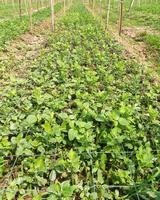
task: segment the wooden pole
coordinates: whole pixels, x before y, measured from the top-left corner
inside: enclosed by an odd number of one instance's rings
[[[100,8],[99,13],[99,14],[102,21],[102,0],[100,0],[100,5],[99,10]]]
[[[134,2],[134,0],[132,0],[130,4],[130,6],[128,12],[130,12],[133,6]]]
[[[120,0],[120,10],[119,23],[119,35],[121,35],[122,31],[122,27],[123,13],[123,0]]]
[[[19,5],[19,16],[21,20],[22,17],[22,1],[20,0],[18,1]]]
[[[54,32],[54,0],[50,0],[51,8],[51,31]]]
[[[44,0],[40,1],[42,2],[42,9],[44,6]]]
[[[37,11],[39,11],[39,0],[36,0],[36,3]]]
[[[64,14],[66,10],[66,0],[64,0]]]
[[[12,0],[12,5],[13,9],[15,9],[14,0]]]
[[[108,0],[107,3],[107,20],[106,29],[108,29],[109,22],[110,10],[110,0]]]
[[[26,0],[24,0],[25,11],[27,15],[27,12],[29,15],[28,10],[28,2],[27,4]]]
[[[30,32],[34,31],[33,30],[33,26],[32,17],[32,0],[29,0],[29,14],[30,28]]]
[[[95,8],[95,0],[93,0],[92,4],[93,3],[92,9],[94,10]]]

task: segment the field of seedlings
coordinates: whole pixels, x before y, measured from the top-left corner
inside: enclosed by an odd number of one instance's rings
[[[1,0],[0,4],[3,18],[0,22],[0,163],[0,200],[160,200],[160,97],[159,60],[156,44],[159,50],[159,38],[160,14],[158,0],[154,2],[147,0],[130,1],[108,0],[90,0],[34,1]],[[141,62],[127,49],[125,39],[130,45],[131,38],[125,35],[125,30],[136,29],[143,26],[144,29],[136,34],[134,41],[138,47],[141,39],[145,45],[146,52],[155,51],[155,60],[146,56],[147,61]],[[24,11],[19,15],[19,9],[22,5]],[[7,13],[14,8],[16,13]],[[152,48],[150,34],[154,42]]]

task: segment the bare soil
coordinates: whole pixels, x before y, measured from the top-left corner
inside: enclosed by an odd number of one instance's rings
[[[137,27],[133,26],[135,27],[131,26],[133,27],[123,27],[123,31],[122,32],[123,34],[128,36],[129,37],[133,39],[137,39],[136,38],[139,34],[144,33],[150,34],[153,35],[151,34],[155,35],[159,35],[160,33],[157,31],[149,27]]]

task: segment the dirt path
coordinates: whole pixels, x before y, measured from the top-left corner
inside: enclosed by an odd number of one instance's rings
[[[28,32],[24,34],[17,39],[11,42],[6,48],[5,52],[0,52],[0,94],[2,90],[3,92],[5,87],[9,85],[12,81],[12,80],[16,78],[16,79],[25,78],[25,77],[29,72],[34,61],[39,55],[42,50],[42,49],[47,47],[47,37],[49,32],[50,34],[50,18],[46,19],[48,20],[45,20],[40,24],[34,27],[34,29],[32,33]],[[55,21],[57,21],[63,14],[63,9],[61,9],[55,16]],[[65,9],[69,9],[69,7]]]
[[[126,58],[131,58],[133,59],[141,65],[148,70],[150,70],[153,75],[155,84],[159,84],[160,83],[160,79],[158,73],[157,75],[156,70],[154,70],[156,66],[155,65],[151,60],[147,50],[146,46],[144,42],[137,42],[136,43],[135,38],[139,33],[144,31],[144,29],[143,30],[143,31],[139,29],[135,30],[127,28],[124,28],[122,33],[120,37],[117,30],[117,27],[109,27],[109,32],[113,37],[117,43],[121,45],[123,48],[123,56]],[[97,14],[87,5],[85,5],[85,6],[90,13],[96,18],[99,18]],[[145,29],[148,32],[153,34],[153,31],[149,29]],[[105,24],[99,19],[101,23],[105,30]],[[157,34],[157,32],[154,33]]]

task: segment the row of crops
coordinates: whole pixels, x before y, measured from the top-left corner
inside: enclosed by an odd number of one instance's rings
[[[32,7],[32,11],[35,12],[40,10],[44,8],[50,7],[50,1],[48,0],[15,0],[0,0],[0,22],[6,20],[17,17],[17,16],[22,17],[24,15],[28,15],[29,13],[30,6]],[[60,1],[55,0],[55,3],[57,3]]]
[[[104,22],[106,29],[114,31],[115,33],[124,34],[128,40],[133,39],[132,44],[138,43],[144,43],[146,51],[147,56],[151,61],[158,69],[159,74],[160,52],[160,0],[153,1],[149,0],[128,0],[124,1],[110,0],[91,0],[89,1],[84,1],[84,3],[88,5],[93,12],[99,17],[100,21]]]
[[[3,21],[5,22],[0,22],[0,50],[3,50],[8,43],[9,42],[12,40],[17,38],[17,37],[30,30],[30,25],[29,16],[25,15],[20,20],[19,17],[16,17],[11,20]],[[45,8],[37,12],[33,13],[32,18],[32,25],[34,25],[38,24],[44,20],[50,17],[51,13],[50,8]],[[62,9],[64,3],[60,2],[56,4],[55,3],[54,10],[55,14]]]
[[[25,79],[17,79],[13,82],[1,93],[0,104],[0,193],[1,199],[32,199],[36,200],[45,199],[52,200],[65,199],[82,199],[86,200],[99,199],[128,199],[133,200],[138,199],[160,199],[160,190],[159,186],[160,174],[160,151],[159,144],[160,122],[159,118],[160,104],[159,87],[155,84],[152,76],[146,72],[144,67],[140,66],[131,60],[127,60],[122,57],[122,50],[102,28],[99,24],[80,2],[76,1],[70,10],[59,20],[56,31],[48,38],[48,46],[31,67],[31,71]]]
[[[137,26],[150,26],[155,29],[160,30],[159,18],[160,16],[160,2],[159,0],[155,1],[145,0],[125,0],[127,1],[123,1],[123,26],[129,26],[127,25]],[[109,24],[114,25],[119,21],[120,13],[120,1],[112,0],[92,0],[88,1],[85,1],[85,3],[89,2],[90,6],[104,19],[107,20],[107,13],[109,9]]]

